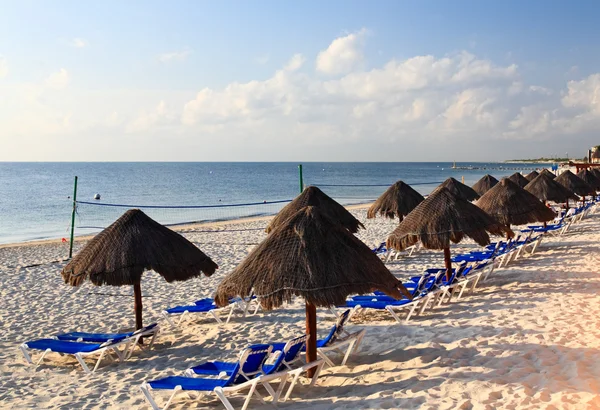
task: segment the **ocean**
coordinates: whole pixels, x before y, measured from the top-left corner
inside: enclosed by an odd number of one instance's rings
[[[299,193],[299,172],[297,163],[111,163],[0,163],[0,244],[56,238],[68,239],[70,231],[74,177],[78,175],[77,206],[75,235],[94,233],[107,226],[130,207],[139,207],[161,223],[168,224],[227,219],[275,213],[289,200]],[[452,163],[344,163],[338,162],[324,163],[311,162],[303,164],[304,185],[316,185],[343,204],[351,204],[373,200],[399,178],[425,195],[439,183],[451,176],[470,185],[487,173],[501,178],[520,169],[527,173],[541,164],[456,163],[456,167],[469,167],[473,169],[452,169]],[[95,194],[100,194],[100,200],[93,200]],[[250,203],[255,205],[231,206]]]

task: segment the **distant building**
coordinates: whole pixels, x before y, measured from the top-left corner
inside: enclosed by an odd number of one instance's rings
[[[600,163],[600,146],[596,146],[591,148],[591,162],[594,163]]]

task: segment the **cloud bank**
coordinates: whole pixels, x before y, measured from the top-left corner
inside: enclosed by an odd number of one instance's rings
[[[16,136],[39,140],[45,145],[49,137],[66,140],[75,135],[81,139],[95,141],[100,159],[205,160],[453,160],[487,160],[562,152],[566,148],[584,151],[593,141],[600,127],[600,73],[568,81],[559,89],[524,83],[517,65],[499,64],[466,51],[441,56],[425,55],[390,60],[381,66],[369,67],[363,52],[368,45],[368,31],[364,29],[335,39],[314,56],[290,53],[290,59],[267,78],[244,82],[233,82],[221,88],[206,87],[198,91],[175,92],[110,90],[93,94],[68,87],[70,74],[65,68],[49,76],[43,85],[24,85],[0,88],[18,100],[22,118],[28,113],[36,117],[25,124],[11,120],[9,108],[5,112],[3,122],[10,124],[0,130],[0,138],[7,141]],[[137,148],[140,158],[119,154],[111,157],[110,144],[117,141],[123,145]],[[160,62],[185,61],[190,50],[160,54]],[[20,156],[22,146],[8,142],[8,152]],[[8,63],[0,57],[0,78]],[[89,104],[80,104],[83,97]]]

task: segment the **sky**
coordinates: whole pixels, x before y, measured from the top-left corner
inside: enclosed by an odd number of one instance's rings
[[[0,0],[0,161],[483,161],[558,156],[583,157],[590,146],[600,144],[600,27],[597,23],[600,7],[597,1],[389,1],[262,1],[104,1],[100,2]]]

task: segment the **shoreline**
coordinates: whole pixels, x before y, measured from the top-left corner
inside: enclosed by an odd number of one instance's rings
[[[183,233],[187,231],[193,232],[195,229],[203,227],[219,227],[243,223],[248,223],[271,220],[276,214],[272,215],[268,215],[252,217],[244,217],[218,221],[212,221],[195,223],[191,223],[169,226],[170,229],[176,232]],[[63,243],[61,238],[49,238],[45,239],[28,241],[16,242],[4,244],[0,244],[0,249],[8,248],[12,248],[24,246],[31,246],[61,244]],[[96,234],[85,234],[85,235],[74,236],[74,244],[80,242],[90,241]],[[370,207],[373,202],[369,202],[369,203],[357,204],[345,206],[346,209],[351,210],[357,210]]]

